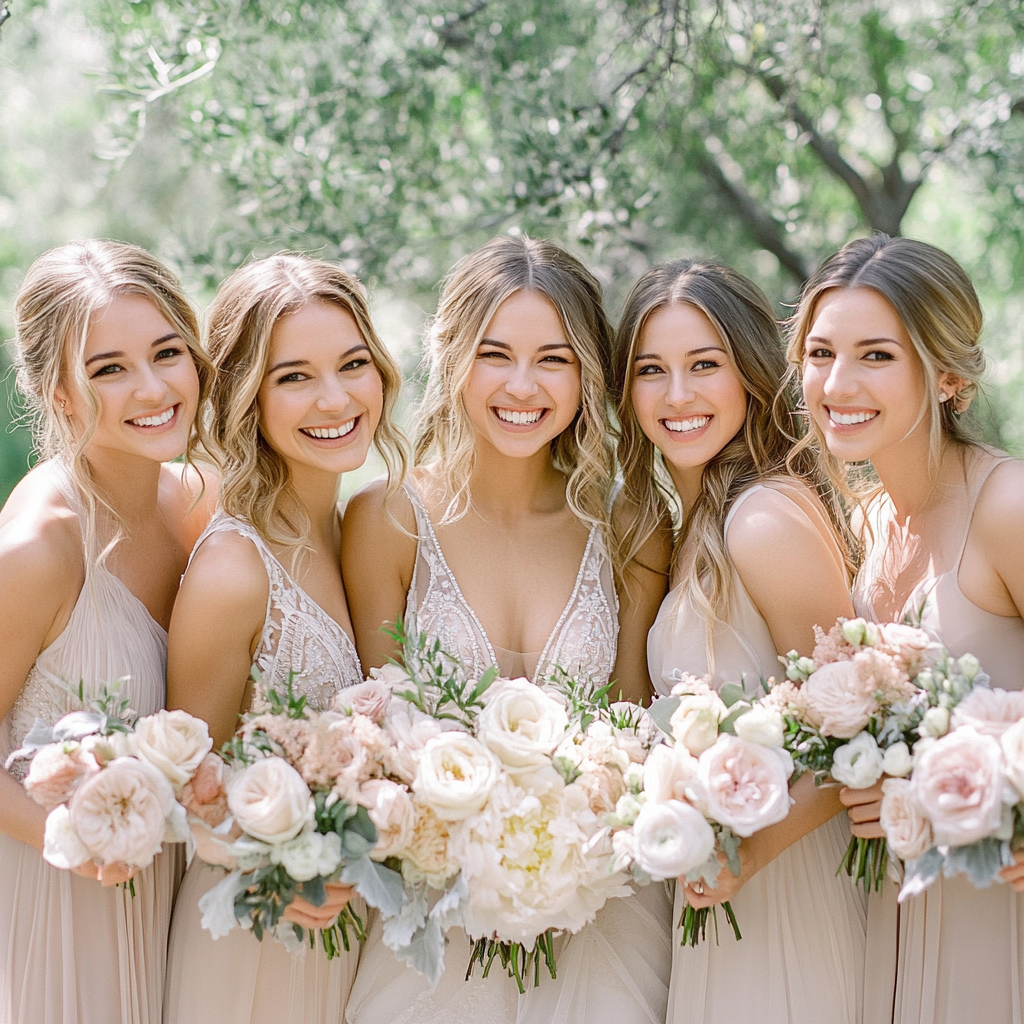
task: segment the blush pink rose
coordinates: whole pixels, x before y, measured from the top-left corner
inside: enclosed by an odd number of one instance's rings
[[[337,693],[332,702],[332,708],[336,711],[365,715],[378,725],[383,721],[392,695],[391,687],[383,680],[369,679],[362,683],[345,688]]]
[[[950,726],[954,729],[964,726],[969,726],[979,733],[999,739],[1011,726],[1024,718],[1024,691],[1009,691],[978,686],[964,697],[952,712]]]
[[[800,704],[809,723],[827,736],[850,739],[860,733],[880,707],[872,694],[864,692],[858,668],[853,661],[840,661],[822,666],[808,678],[799,691]]]
[[[210,826],[217,827],[229,814],[224,774],[225,766],[223,760],[216,754],[208,753],[200,763],[193,777],[182,789],[180,799],[187,812]]]
[[[100,766],[92,755],[76,742],[50,744],[38,750],[33,758],[23,784],[26,790],[34,800],[48,810],[68,800],[79,785],[98,771]]]
[[[888,778],[882,784],[883,796],[880,819],[880,823],[889,846],[896,855],[905,861],[918,858],[934,845],[932,830],[928,819],[923,815],[912,794],[910,781],[902,778]]]

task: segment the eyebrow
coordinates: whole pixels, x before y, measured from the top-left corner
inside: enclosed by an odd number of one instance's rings
[[[572,346],[566,341],[561,343],[551,343],[542,345],[538,347],[538,351],[546,351],[560,349],[568,349],[572,350]],[[507,343],[486,338],[482,338],[478,345],[490,345],[507,351],[511,351],[511,345]]]
[[[306,359],[283,361],[270,367],[267,371],[267,375],[275,373],[282,369],[302,367],[310,365],[310,361]],[[344,359],[361,350],[369,351],[367,343],[361,343],[354,346],[342,354],[339,358]]]
[[[864,339],[856,342],[853,348],[863,348],[882,343],[888,343],[903,347],[902,343],[898,339],[886,336]],[[809,344],[822,343],[831,344],[830,338],[814,335],[808,335],[805,339],[805,345]]]
[[[707,346],[691,350],[686,353],[687,358],[707,352],[725,352],[726,350],[720,346]],[[656,353],[640,353],[635,356],[634,361],[662,359],[663,358]]]
[[[114,351],[110,352],[96,354],[88,358],[85,362],[86,367],[95,362],[113,358],[123,358],[126,354],[122,351]],[[168,341],[176,338],[180,340],[180,335],[176,332],[172,332],[158,338],[151,343],[151,348],[158,346]]]

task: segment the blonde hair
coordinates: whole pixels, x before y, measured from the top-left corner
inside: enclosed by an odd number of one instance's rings
[[[984,318],[973,284],[958,263],[944,251],[924,242],[879,233],[869,238],[853,240],[825,261],[804,287],[797,309],[789,322],[788,358],[794,378],[803,367],[805,340],[815,319],[819,301],[826,292],[840,288],[872,288],[890,304],[906,329],[922,365],[926,385],[924,403],[918,417],[929,417],[929,468],[936,473],[945,439],[961,446],[976,443],[968,422],[961,417],[974,399],[986,361],[978,343]],[[817,445],[820,460],[829,477],[848,499],[861,500],[878,486],[854,483],[845,464],[829,453],[819,429],[813,422],[803,445]],[[959,384],[949,402],[939,403],[935,381],[943,370],[958,378]]]
[[[475,460],[475,432],[461,399],[472,370],[478,346],[499,306],[517,291],[531,291],[544,296],[552,303],[581,369],[581,405],[571,425],[550,443],[553,464],[568,477],[566,496],[570,508],[581,521],[606,529],[608,521],[608,501],[614,473],[613,449],[608,436],[607,396],[612,332],[603,309],[600,285],[583,264],[552,241],[505,235],[494,239],[461,260],[444,281],[438,310],[429,335],[424,361],[429,372],[414,446],[415,464],[422,464],[431,453],[439,459],[450,500],[441,522],[451,522],[463,516],[470,506],[469,482]]]
[[[15,299],[15,353],[17,385],[32,417],[35,449],[42,458],[61,460],[67,467],[86,514],[85,541],[90,560],[101,561],[123,535],[124,522],[96,488],[85,453],[99,420],[100,399],[85,369],[84,352],[93,317],[118,296],[137,295],[148,299],[174,328],[190,352],[199,380],[199,397],[194,424],[184,455],[187,464],[206,438],[200,416],[213,382],[213,367],[200,345],[198,320],[176,277],[149,253],[134,244],[105,240],[84,240],[52,248],[37,259],[29,269]],[[74,389],[81,393],[89,411],[89,420],[79,433],[63,410],[59,392]],[[114,518],[118,531],[100,552],[97,535],[97,510],[102,507]]]
[[[837,538],[845,538],[845,518],[811,452],[794,456],[793,415],[796,403],[792,387],[779,388],[787,369],[779,328],[771,304],[758,287],[740,273],[716,263],[678,259],[652,268],[636,282],[626,301],[615,340],[614,368],[620,436],[618,448],[623,481],[622,493],[632,513],[619,535],[615,560],[620,572],[667,519],[675,525],[674,565],[685,538],[695,537],[695,557],[687,568],[681,593],[689,593],[710,621],[721,617],[730,600],[731,568],[723,525],[736,497],[757,481],[783,475],[798,479],[819,495]],[[648,319],[661,308],[688,303],[705,314],[719,335],[747,395],[744,425],[704,468],[700,494],[689,510],[683,510],[660,453],[641,428],[632,401],[633,366]]]
[[[269,443],[261,430],[258,393],[269,367],[272,330],[278,321],[314,300],[335,305],[353,317],[383,384],[383,411],[372,440],[386,463],[389,480],[385,502],[400,485],[407,466],[406,441],[391,419],[403,384],[400,370],[373,328],[363,287],[355,277],[336,264],[287,251],[243,266],[222,282],[208,313],[208,348],[218,372],[211,397],[211,434],[213,450],[222,471],[221,504],[227,513],[251,524],[265,540],[292,550],[294,556],[307,547],[309,526],[296,502],[293,519],[281,508],[284,496],[293,496],[287,462]]]

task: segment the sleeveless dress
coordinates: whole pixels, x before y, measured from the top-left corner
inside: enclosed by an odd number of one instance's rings
[[[573,1024],[663,1024],[671,958],[669,939],[671,906],[665,885],[657,884],[636,890],[634,897],[610,899],[590,926],[556,946],[557,979],[545,975],[521,997],[514,982],[496,968],[485,981],[478,972],[468,981],[464,980],[471,947],[462,929],[449,930],[444,973],[433,992],[425,978],[397,961],[383,944],[379,922],[375,922],[364,949],[346,1020],[353,1024]],[[416,563],[406,602],[406,619],[460,657],[471,674],[477,675],[495,663],[504,674],[525,672],[538,679],[555,666],[588,675],[600,685],[607,681],[614,666],[617,642],[617,602],[610,565],[599,530],[591,531],[573,590],[541,653],[508,652],[494,647],[464,596],[444,556],[426,510],[412,483],[405,486],[415,513],[418,535]]]
[[[169,948],[165,1024],[333,1024],[342,1020],[358,957],[358,945],[329,962],[320,946],[295,956],[271,937],[260,941],[239,928],[216,941],[201,926],[200,897],[225,876],[223,870],[206,865],[196,857],[188,869],[175,905]],[[195,550],[213,533],[233,531],[252,541],[263,561],[270,583],[265,620],[255,659],[266,687],[284,686],[292,669],[297,673],[293,684],[297,692],[306,695],[312,710],[325,710],[339,689],[361,682],[361,669],[354,645],[344,630],[297,585],[253,527],[220,511],[197,542]]]
[[[735,1024],[752,1020],[762,1024],[859,1024],[865,937],[865,913],[862,898],[845,876],[834,875],[850,838],[845,815],[840,814],[798,840],[749,880],[731,901],[743,938],[737,942],[719,910],[719,944],[710,936],[695,948],[680,946],[677,932],[673,940],[673,962],[668,1017],[669,1024]],[[752,695],[763,679],[780,673],[774,641],[764,620],[733,569],[731,580],[731,605],[727,621],[715,623],[709,644],[706,614],[678,587],[667,595],[647,639],[650,675],[658,692],[668,695],[680,672],[711,676],[713,685],[741,681]],[[755,484],[737,497],[724,523],[725,535],[740,505],[765,485]],[[673,920],[678,921],[685,906],[681,885],[677,891]]]
[[[875,997],[875,1019],[910,1024],[959,1024],[980,1019],[989,1024],[1017,1024],[1024,1019],[1024,894],[1016,894],[1004,883],[977,890],[962,875],[951,879],[940,878],[923,894],[896,904],[896,885],[888,885],[882,896],[872,896],[869,908],[869,954],[865,998]],[[958,575],[979,493],[992,470],[1010,457],[979,459],[968,471],[969,504],[959,547],[950,569],[922,580],[909,595],[900,617],[909,616],[955,656],[970,652],[978,657],[995,687],[1016,691],[1024,687],[1024,620],[996,615],[973,604],[959,589]],[[857,614],[878,622],[871,600],[882,571],[883,545],[875,544],[869,551],[853,588]],[[885,494],[867,509],[874,538],[885,538],[894,508]]]
[[[39,851],[6,835],[0,837],[0,1019],[5,1024],[156,1024],[160,1023],[167,935],[176,886],[184,866],[183,846],[170,846],[134,878],[135,897],[123,887],[108,887],[45,863]],[[139,716],[154,713],[164,707],[167,633],[126,585],[103,566],[93,564],[83,541],[86,578],[64,631],[38,656],[12,709],[0,724],[0,767],[19,746],[37,718],[51,724],[82,705],[69,689],[83,683],[86,696],[97,697],[104,685],[126,676],[122,691]],[[66,473],[57,473],[57,486],[82,523],[85,518]],[[19,779],[27,772],[27,762],[17,761],[10,772]]]

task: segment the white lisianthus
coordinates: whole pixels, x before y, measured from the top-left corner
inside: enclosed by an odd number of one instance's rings
[[[885,749],[883,756],[883,772],[893,778],[903,778],[909,775],[913,768],[913,758],[909,748],[905,742],[900,741]]]
[[[418,799],[432,808],[439,818],[448,821],[459,821],[481,811],[501,773],[500,761],[478,740],[463,732],[442,733],[428,741],[424,746],[412,788]]]
[[[698,775],[698,760],[682,745],[659,744],[652,749],[643,767],[643,790],[650,801],[659,802],[684,799],[687,785]]]
[[[928,708],[917,731],[919,736],[924,737],[938,738],[946,735],[949,729],[950,715],[949,709],[939,706]]]
[[[838,749],[834,754],[831,772],[832,777],[837,781],[853,789],[865,789],[874,785],[883,774],[883,756],[874,737],[870,733],[862,732]]]
[[[894,853],[903,860],[911,860],[922,856],[933,844],[932,830],[928,819],[923,815],[914,798],[910,781],[900,778],[889,778],[882,783],[883,796],[880,819],[880,825],[885,833],[887,842]]]
[[[676,800],[671,800],[661,803],[647,803],[642,807],[633,827],[635,863],[654,879],[667,879],[685,875],[703,865],[712,855],[715,845],[714,832],[704,815],[687,803]]]
[[[495,754],[509,772],[528,771],[547,763],[562,740],[568,727],[568,718],[563,706],[526,679],[496,680],[484,695],[484,706],[477,719],[476,734],[479,740]]]
[[[782,747],[785,734],[785,725],[782,715],[774,710],[755,704],[751,709],[738,717],[735,723],[735,735],[746,741],[768,747]]]
[[[161,710],[137,720],[131,742],[133,752],[163,773],[178,794],[190,779],[213,745],[206,722],[180,710]]]
[[[1018,794],[1024,799],[1024,719],[1005,730],[1000,738],[1000,743],[1005,761],[1007,778]]]
[[[679,704],[671,716],[670,725],[675,743],[684,745],[691,754],[698,756],[713,745],[718,738],[720,722],[728,715],[728,710],[721,698],[712,694],[682,694],[679,698]]]
[[[974,680],[981,668],[979,660],[972,654],[968,653],[961,656],[958,660],[959,668],[964,677],[970,681]]]
[[[844,622],[841,631],[847,642],[854,646],[876,646],[880,637],[879,626],[862,618],[856,618]]]
[[[314,804],[308,787],[298,772],[281,757],[267,757],[256,761],[231,778],[227,785],[228,807],[242,829],[254,838],[270,844],[282,843],[292,839],[314,819]]]
[[[328,877],[337,869],[341,862],[341,837],[335,832],[322,834],[309,828],[290,841],[278,845],[273,848],[270,855],[272,862],[283,866],[291,878],[299,882],[305,882],[317,877]]]

